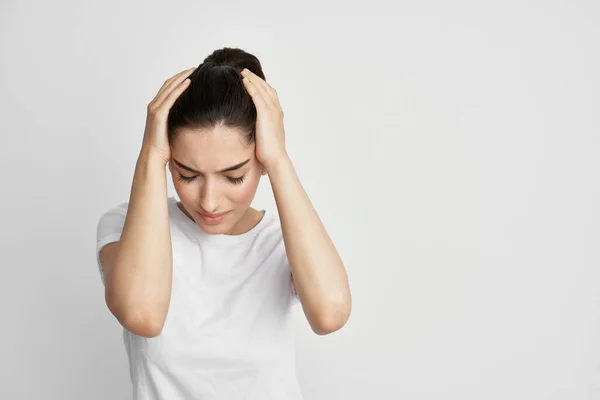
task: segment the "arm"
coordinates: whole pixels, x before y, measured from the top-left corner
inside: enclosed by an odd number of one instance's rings
[[[351,311],[351,298],[346,271],[341,259],[304,190],[285,148],[285,135],[283,123],[283,113],[276,90],[251,71],[245,69],[240,72],[243,77],[243,82],[257,109],[256,136],[256,156],[268,172],[279,214],[285,247],[296,291],[301,301],[306,316],[314,332],[321,335],[327,334],[339,329],[346,323]]]
[[[100,253],[106,281],[105,290],[105,297],[108,308],[123,326],[137,335],[151,337],[159,334],[166,319],[171,297],[172,267],[172,249],[168,216],[166,174],[165,162],[143,149],[138,159],[133,180],[127,214],[119,242],[105,246]]]
[[[351,312],[351,297],[346,270],[336,249],[311,203],[297,175],[290,158],[286,155],[267,169],[271,183],[280,218],[285,247],[292,273],[294,286],[303,306],[306,317],[314,332],[320,335],[328,334],[344,326]]]
[[[125,328],[144,336],[156,336],[161,332],[166,319],[171,299],[172,275],[172,248],[168,209],[166,178],[166,166],[171,156],[167,126],[169,111],[177,98],[189,85],[190,79],[186,79],[196,68],[183,71],[166,80],[154,99],[149,104],[141,151],[136,166],[126,217],[118,246],[114,247],[111,264],[105,274],[106,287],[105,296],[108,307]]]

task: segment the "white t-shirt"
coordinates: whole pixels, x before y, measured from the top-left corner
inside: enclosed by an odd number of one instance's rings
[[[290,270],[278,215],[264,210],[264,215],[259,223],[249,231],[240,235],[209,235],[203,231],[177,207],[175,197],[168,197],[168,208],[173,254],[173,271],[171,301],[167,317],[160,335],[152,338],[138,336],[123,328],[123,336],[129,362],[134,400],[271,400],[302,400],[302,394],[296,377],[293,317],[293,305],[300,303],[293,289]],[[105,281],[98,253],[106,244],[119,240],[124,224],[128,203],[124,203],[104,213],[98,222],[96,256],[103,285]]]

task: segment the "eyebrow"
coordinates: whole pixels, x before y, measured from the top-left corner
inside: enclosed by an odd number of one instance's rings
[[[222,173],[231,171],[239,169],[250,161],[250,159],[230,167],[224,169],[217,172],[218,173]],[[201,171],[198,171],[181,163],[173,158],[174,163],[180,167],[186,170],[194,173],[203,174]]]

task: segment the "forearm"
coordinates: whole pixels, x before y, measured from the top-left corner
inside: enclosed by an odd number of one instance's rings
[[[162,326],[168,311],[171,294],[172,272],[172,248],[168,212],[165,162],[153,157],[151,153],[142,150],[138,159],[133,179],[127,214],[121,238],[111,285],[112,291],[109,295],[113,302],[119,302],[127,311],[125,315],[148,324]]]
[[[342,325],[349,316],[351,304],[351,297],[346,270],[336,249],[304,189],[289,157],[285,156],[267,171],[269,175],[280,218],[286,251],[292,272],[295,287],[311,324],[317,321],[329,321],[334,320],[334,324]]]

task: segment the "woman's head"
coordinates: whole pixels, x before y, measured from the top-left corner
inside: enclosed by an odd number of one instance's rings
[[[191,81],[188,87],[175,102],[168,115],[168,132],[171,154],[169,165],[176,191],[185,209],[203,230],[212,234],[239,234],[252,227],[251,221],[255,218],[249,207],[255,195],[261,176],[266,173],[255,156],[255,128],[257,112],[252,99],[246,91],[240,72],[246,67],[265,80],[259,60],[254,56],[240,49],[225,48],[214,51],[189,77]],[[228,211],[220,223],[212,224],[202,219],[199,214],[217,214]]]

